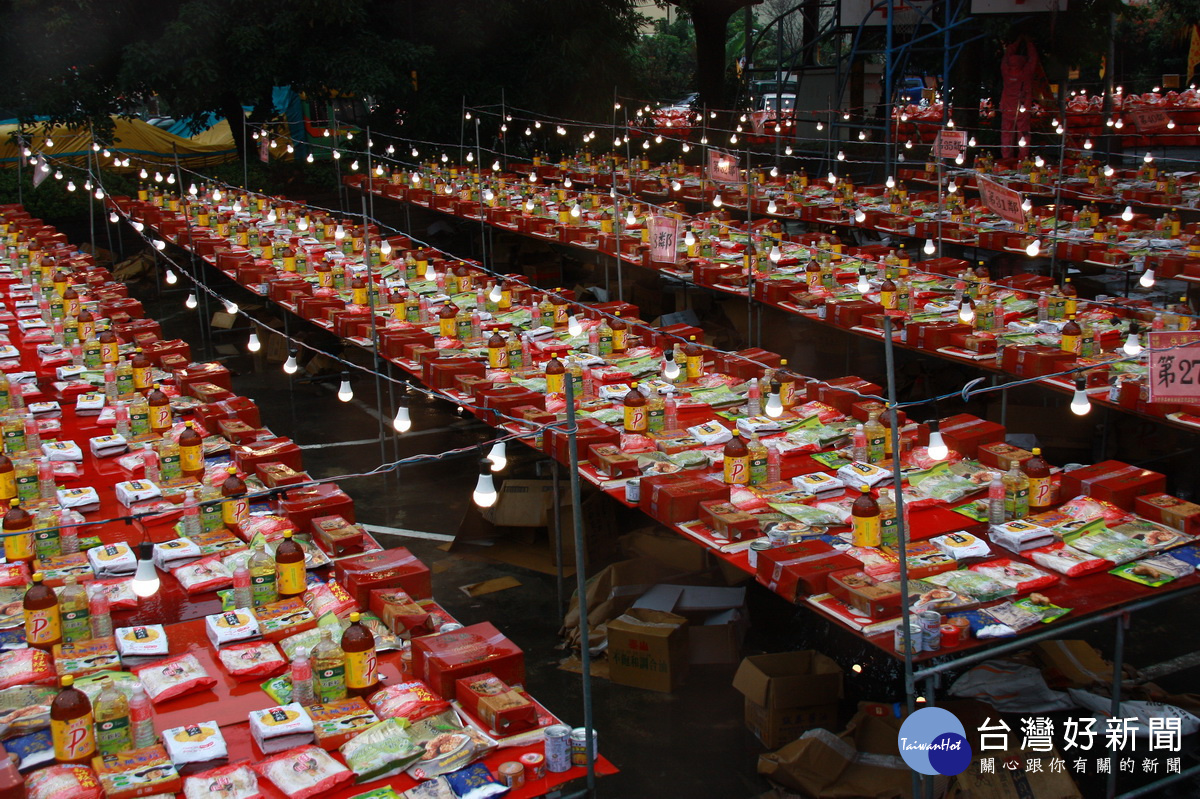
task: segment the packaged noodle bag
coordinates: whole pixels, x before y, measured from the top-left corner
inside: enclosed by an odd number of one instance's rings
[[[268,780],[281,792],[291,799],[308,799],[315,796],[328,794],[353,781],[354,774],[335,760],[327,753],[318,747],[309,745],[286,751],[253,766],[256,772]]]
[[[218,653],[218,659],[229,674],[239,680],[258,680],[282,673],[289,664],[272,642],[258,641],[232,645],[221,649]]]
[[[184,792],[186,799],[261,799],[262,795],[259,790],[257,776],[248,763],[240,763],[215,768],[187,778],[184,782]]]
[[[169,642],[163,625],[140,625],[138,626],[118,628],[114,631],[118,653],[124,663],[143,663],[149,660],[165,657],[169,654]]]
[[[219,555],[214,554],[176,568],[171,571],[189,595],[207,592],[230,586],[232,582],[232,573],[224,563]]]
[[[25,787],[28,799],[63,799],[67,796],[71,799],[104,799],[104,793],[95,773],[91,768],[80,766],[55,765],[37,771],[26,778]]]
[[[210,688],[216,684],[216,679],[209,676],[200,662],[191,654],[184,654],[141,667],[133,670],[143,685],[152,702],[156,704],[181,695]]]
[[[187,764],[226,759],[228,754],[225,742],[219,727],[215,721],[206,721],[164,730],[162,734],[163,743],[172,761],[179,767]]]
[[[464,725],[452,709],[443,713],[418,721],[405,730],[408,738],[425,749],[420,758],[405,772],[411,777],[420,780],[456,771],[483,757],[497,747],[497,742],[480,731]]]
[[[0,652],[0,690],[20,685],[38,684],[51,685],[57,683],[57,676],[51,655],[39,649],[28,648]]]
[[[394,719],[388,719],[371,727],[343,744],[340,750],[349,768],[355,772],[358,783],[389,777],[398,774],[423,754],[424,749],[412,742],[404,732],[402,723]]]
[[[436,694],[425,683],[418,681],[409,681],[384,688],[371,695],[369,701],[372,707],[381,718],[393,718],[401,720],[407,726],[415,722],[445,712],[450,706],[448,702]]]

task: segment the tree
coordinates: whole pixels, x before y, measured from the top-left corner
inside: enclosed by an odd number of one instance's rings
[[[641,91],[644,95],[662,100],[671,100],[679,98],[694,88],[696,67],[695,40],[691,23],[685,13],[681,12],[672,20],[656,20],[654,33],[642,37],[636,46],[635,61],[640,77]]]
[[[697,67],[696,66],[697,85],[701,102],[707,106],[721,109],[726,103],[724,80],[726,65],[726,32],[730,18],[738,10],[762,2],[762,0],[666,0],[686,12],[692,21],[695,34]]]

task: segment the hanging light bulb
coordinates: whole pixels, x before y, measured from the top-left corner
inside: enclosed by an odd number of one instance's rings
[[[684,237],[684,242],[685,246],[690,247],[696,244],[696,238],[691,227],[689,226],[686,231]]]
[[[105,194],[102,188],[97,188],[94,193],[95,198],[98,200],[104,199]]]
[[[816,129],[817,131],[821,131],[825,128],[823,122],[819,121],[816,124]]]
[[[780,383],[772,380],[767,400],[764,407],[764,414],[770,418],[778,418],[783,415],[784,408],[781,401],[780,394]]]
[[[1031,199],[1027,197],[1022,200],[1021,206],[1021,210],[1027,214],[1032,208],[1032,204]]]
[[[307,217],[301,217],[297,222],[297,230],[301,232],[307,231],[309,227],[309,222]]]
[[[377,164],[374,170],[375,176],[383,176],[384,172],[382,164]]]
[[[56,170],[54,177],[58,180],[62,180],[64,176],[61,170]]]
[[[341,152],[335,148],[332,152],[332,158],[336,160],[340,160],[341,156]]]
[[[732,133],[730,137],[730,142],[731,144],[735,144],[738,142],[738,138],[736,133]]]
[[[241,205],[240,201],[235,200],[232,206],[232,210],[233,210],[235,214],[239,214],[243,210],[243,206]]]
[[[334,233],[334,237],[336,241],[340,242],[344,240],[346,233],[343,225],[339,223],[336,227]]]
[[[493,190],[489,187],[484,190],[482,195],[485,202],[491,202],[495,196]]]
[[[866,221],[866,214],[864,210],[860,207],[856,208],[854,216],[856,223],[861,224]]]
[[[195,291],[189,293],[189,294],[185,301],[185,306],[189,309],[194,309],[198,306],[198,302]]]
[[[631,227],[637,224],[637,218],[635,214],[633,209],[631,208],[628,212],[625,219],[626,226]]]
[[[158,239],[152,239],[152,245],[154,249],[161,251],[165,249],[166,245],[165,241]]]
[[[837,182],[837,177],[832,171],[827,174],[827,181],[831,186],[835,186]]]
[[[114,211],[110,213],[109,218],[110,223],[116,224],[119,220],[118,214]]]
[[[295,374],[298,370],[299,366],[298,365],[296,352],[294,349],[289,351],[288,357],[282,367],[284,372],[289,375]]]
[[[1149,164],[1153,162],[1153,158],[1150,152],[1146,152],[1143,157],[1143,161],[1145,164]]]
[[[392,424],[394,430],[398,433],[404,433],[410,430],[412,425],[407,396],[402,395],[395,415]]]
[[[1040,240],[1035,238],[1027,245],[1025,249],[1027,256],[1032,257],[1036,257],[1040,253],[1041,245]]]
[[[906,140],[905,145],[905,149],[912,149],[913,145],[913,144],[912,140]]]
[[[343,375],[337,394],[338,400],[346,404],[353,399],[354,393],[348,375]]]
[[[940,432],[938,420],[930,420],[927,424],[930,430],[929,441],[927,448],[929,458],[936,461],[941,461],[948,457],[949,451]]]
[[[1078,416],[1083,416],[1089,413],[1091,409],[1091,402],[1085,389],[1086,383],[1086,379],[1082,376],[1077,376],[1075,380],[1075,389],[1070,404],[1070,408],[1073,413]]]
[[[932,255],[936,252],[936,247],[932,239],[927,239],[923,247],[923,252],[927,255]]]
[[[967,143],[967,146],[973,148],[977,146],[977,142],[974,136],[971,136]]]
[[[947,189],[948,193],[953,194],[957,192],[958,188],[956,180],[957,179],[951,178],[947,185]]]
[[[885,183],[886,188],[892,189],[896,186],[895,182],[894,177],[889,175],[886,180]]]
[[[959,152],[955,157],[954,161],[956,165],[960,165],[964,164],[965,160],[963,152]]]
[[[139,546],[139,552],[136,571],[130,586],[137,597],[141,598],[147,598],[154,595],[159,590],[161,582],[153,561],[153,543],[143,541]]]
[[[1084,141],[1083,148],[1090,151],[1093,147],[1092,141],[1089,138]]]
[[[275,210],[272,208],[267,215],[266,220],[269,224],[273,224],[277,221],[278,217]]]
[[[712,203],[714,208],[719,208],[723,205],[723,201],[719,193],[715,194]]]
[[[497,494],[492,476],[492,462],[487,458],[479,458],[479,475],[477,483],[472,495],[473,500],[478,507],[485,508],[493,506],[497,500]]]
[[[1122,220],[1127,222],[1132,221],[1134,215],[1132,207],[1127,205],[1121,215]]]
[[[190,184],[188,191],[189,196],[196,198],[198,195],[198,188],[194,182]]]
[[[224,307],[226,312],[231,315],[237,315],[240,309],[237,303],[231,300],[224,300]]]
[[[499,172],[501,169],[501,165],[499,161],[495,160],[492,165],[491,168],[493,172]]]
[[[1153,267],[1148,267],[1144,272],[1139,279],[1139,285],[1145,288],[1149,288],[1154,286],[1156,281]]]
[[[769,261],[773,264],[778,264],[782,258],[782,254],[779,246],[777,243],[772,246],[768,256]]]
[[[1135,357],[1141,354],[1143,347],[1140,342],[1139,333],[1139,327],[1136,322],[1130,322],[1126,339],[1122,347],[1122,351],[1126,356]]]
[[[350,167],[352,171],[357,171],[360,166],[359,162],[357,159],[351,162]]]
[[[1045,164],[1043,157],[1039,155],[1034,158],[1034,163],[1037,168],[1042,168]]]
[[[145,226],[143,222],[137,221],[132,222],[132,227],[139,233],[143,231]]]
[[[579,219],[581,215],[581,207],[579,203],[575,202],[570,210],[570,216],[574,219]]]
[[[525,211],[530,213],[535,209],[535,204],[532,195],[526,199],[524,206]]]
[[[175,285],[178,281],[178,277],[174,271],[167,269],[165,275],[165,282],[169,285]]]
[[[139,173],[139,177],[143,180],[148,179],[148,173],[146,169],[142,168]]]
[[[502,298],[502,290],[499,283],[494,283],[489,293],[488,297],[490,301],[498,303]]]
[[[789,156],[791,156],[793,152],[792,146],[788,145],[785,149],[785,154]],[[686,150],[686,144],[685,146],[685,152]]]
[[[1026,147],[1028,142],[1026,138],[1022,135],[1018,140],[1018,146],[1022,148]]]
[[[972,301],[970,297],[964,297],[960,306],[958,315],[961,322],[968,324],[972,323],[976,317],[973,299]]]
[[[315,162],[314,156],[312,152],[309,152],[306,158],[306,162],[310,164]]]
[[[778,211],[778,207],[775,199],[772,197],[768,202],[766,210],[768,214],[776,214]]]
[[[261,342],[256,331],[252,331],[249,336],[247,343],[247,350],[250,352],[257,352],[261,350]]]
[[[73,192],[76,190],[76,187],[72,180],[68,180],[67,186],[66,187],[68,191]]]
[[[506,445],[505,441],[500,441],[496,441],[490,449],[487,458],[490,463],[490,470],[493,472],[500,472],[507,466]]]
[[[1110,165],[1106,165],[1103,170],[1103,174],[1107,177],[1112,177],[1115,173],[1115,169]]]
[[[839,150],[837,154],[837,160],[840,161],[845,161],[846,156],[845,155],[844,151]]]
[[[860,269],[856,287],[860,294],[866,294],[870,289],[870,284],[866,269]]]
[[[381,258],[385,261],[389,260],[393,249],[388,239],[383,239],[383,240],[380,246],[380,252]]]

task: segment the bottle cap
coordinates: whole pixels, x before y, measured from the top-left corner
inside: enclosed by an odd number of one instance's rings
[[[864,494],[868,493],[870,491],[870,487],[868,485],[864,484],[860,486],[860,491]]]
[[[61,685],[64,689],[72,686],[75,678],[71,675],[64,675],[61,679]]]
[[[356,623],[360,621],[361,617],[360,613],[356,612],[352,612],[349,616],[350,623]]]
[[[32,576],[33,582],[38,583],[42,582],[44,578],[43,572],[35,572]]]
[[[289,530],[285,530],[282,534],[284,538],[289,538],[289,539],[293,537],[293,531]]]

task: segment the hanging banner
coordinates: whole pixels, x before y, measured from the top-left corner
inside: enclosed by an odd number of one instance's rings
[[[1003,186],[979,174],[976,178],[977,186],[984,204],[992,211],[1002,218],[1016,224],[1022,224],[1024,220],[1024,213],[1021,208],[1022,200],[1020,193],[1016,191]]]
[[[740,179],[738,156],[712,149],[708,154],[708,176],[710,180],[726,182],[734,182]]]
[[[269,137],[265,135],[260,137],[259,144],[259,157],[261,162],[268,163],[270,158],[269,149]]]
[[[1149,334],[1150,357],[1149,362],[1149,402],[1195,403],[1200,404],[1200,331],[1156,331]]]
[[[966,131],[944,130],[939,130],[933,147],[934,157],[939,158],[951,159],[956,157],[965,150],[967,140]]]
[[[662,263],[675,263],[677,256],[677,249],[679,221],[671,217],[661,216],[653,216],[650,222],[651,261]]]

